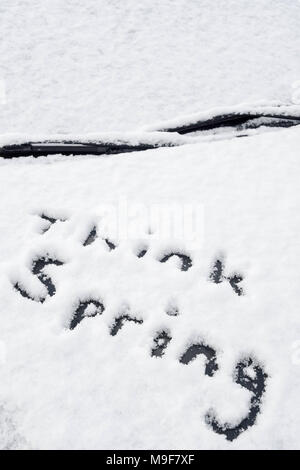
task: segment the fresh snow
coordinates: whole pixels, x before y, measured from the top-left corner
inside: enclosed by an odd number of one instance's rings
[[[50,448],[158,448],[209,448],[213,449],[260,448],[298,448],[300,382],[299,377],[299,245],[297,241],[300,227],[298,193],[300,129],[294,128],[238,139],[199,143],[112,157],[51,157],[35,160],[31,158],[0,162],[1,210],[0,246],[1,386],[0,393],[2,433],[1,447]],[[192,204],[200,207],[199,238],[188,240],[156,237],[158,227],[131,215],[128,237],[118,237],[118,231],[107,223],[107,213],[119,207],[147,208],[165,204],[179,206]],[[213,408],[220,423],[238,424],[248,413],[251,392],[235,383],[234,373],[237,362],[250,356],[268,376],[256,423],[232,442],[215,433],[205,421],[205,415]],[[188,364],[179,362],[187,348],[200,342],[215,350],[218,369],[212,376],[206,375],[203,354]],[[48,264],[44,269],[57,291],[50,297],[46,286],[31,271],[34,259],[47,258],[65,263],[61,265]],[[193,265],[181,272],[182,260],[173,258],[161,263],[162,258],[173,250],[189,256]],[[70,330],[71,321],[79,304],[94,299],[86,315]],[[213,283],[211,276],[217,258],[224,262],[223,282]],[[237,295],[228,279],[235,273],[242,275],[243,295]],[[13,287],[17,282],[33,300],[24,297]],[[162,355],[151,356],[151,351],[167,343]],[[123,316],[121,328],[112,336],[116,319]],[[97,231],[90,244],[83,245],[94,226]],[[55,224],[43,219],[41,215],[58,219]],[[250,363],[247,368],[248,377],[255,375]],[[115,248],[109,248],[106,239],[114,243]],[[159,335],[164,330],[171,340]]]
[[[200,112],[216,106],[228,106],[261,100],[292,102],[296,98],[299,104],[300,63],[299,59],[300,39],[300,0],[120,0],[0,0],[0,90],[2,81],[6,91],[6,104],[0,107],[0,133],[81,133],[115,131],[130,131],[178,116]]]
[[[278,103],[287,112],[300,113],[300,0],[265,0],[163,0],[2,0],[0,6],[0,145],[48,140],[110,141],[115,143],[175,145],[171,147],[108,157],[63,157],[0,159],[0,449],[299,449],[300,340],[299,305],[300,214],[299,205],[299,127],[281,130],[263,128],[248,131],[249,137],[235,138],[244,132],[227,129],[184,136],[158,131],[225,112],[268,109],[273,112]],[[225,427],[237,427],[257,403],[260,407],[254,423],[231,442],[224,435]],[[260,370],[266,387],[255,395],[242,385],[239,366],[244,359],[243,371],[252,387]],[[215,433],[212,416],[216,418],[223,434]],[[192,349],[203,352],[190,361]],[[169,212],[178,218],[169,227]]]

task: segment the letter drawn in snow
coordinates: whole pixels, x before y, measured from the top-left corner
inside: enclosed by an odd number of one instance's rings
[[[133,322],[137,324],[142,324],[143,322],[143,320],[142,319],[138,319],[135,317],[131,316],[127,314],[123,314],[125,315],[120,315],[119,317],[115,318],[114,324],[112,326],[110,332],[111,336],[115,336],[123,327],[125,322]]]
[[[162,263],[166,263],[170,258],[174,256],[178,257],[181,261],[181,271],[185,271],[189,270],[192,266],[192,261],[191,257],[185,254],[183,254],[179,252],[172,252],[163,256],[159,261]]]
[[[56,292],[56,288],[50,276],[44,273],[43,271],[46,266],[51,265],[61,266],[64,264],[62,261],[46,256],[42,256],[42,257],[35,259],[32,264],[32,274],[36,276],[39,280],[46,288],[49,296],[54,296]],[[18,282],[14,283],[14,288],[24,297],[31,300],[36,301],[43,303],[46,299],[46,297],[39,297],[37,300],[26,291],[25,287]]]
[[[240,296],[244,294],[243,288],[242,287],[238,285],[243,279],[243,276],[234,272],[232,275],[226,276],[224,274],[224,261],[221,259],[216,259],[216,260],[213,267],[209,277],[210,280],[215,283],[218,284],[222,283],[224,281],[228,281],[230,285],[236,294]]]
[[[65,222],[66,220],[67,219],[57,217],[57,218],[52,217],[48,216],[44,213],[43,212],[40,216],[40,218],[48,222],[48,225],[42,230],[42,234],[46,233],[55,223],[59,221],[61,222]]]
[[[89,300],[81,301],[78,306],[74,313],[70,323],[69,329],[74,330],[81,322],[84,318],[94,317],[97,315],[101,315],[105,309],[104,304],[98,300],[94,300],[90,299]]]
[[[216,352],[213,348],[205,344],[201,343],[190,345],[180,359],[180,363],[187,365],[192,361],[195,360],[198,355],[204,355],[206,358],[205,371],[205,375],[208,375],[209,377],[213,377],[218,368]]]
[[[83,246],[87,246],[93,244],[97,237],[98,237],[97,233],[97,229],[95,225],[90,231],[86,239],[83,244]]]
[[[239,385],[250,391],[252,395],[250,401],[249,411],[246,417],[242,419],[238,425],[232,426],[228,423],[220,423],[216,416],[214,410],[210,410],[206,415],[206,422],[217,434],[221,434],[225,436],[227,440],[232,441],[238,437],[242,433],[255,424],[257,418],[261,410],[261,402],[266,386],[267,375],[261,366],[256,363],[251,357],[239,362],[236,366],[235,375],[235,382]],[[247,369],[251,367],[254,374],[253,378],[247,374]]]
[[[165,351],[172,338],[171,337],[169,332],[164,330],[157,333],[157,334],[154,339],[154,344],[151,351],[151,356],[158,357],[162,357],[165,353]]]

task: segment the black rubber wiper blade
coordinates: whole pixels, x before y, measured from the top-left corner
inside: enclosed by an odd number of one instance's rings
[[[274,113],[250,113],[234,113],[218,115],[211,118],[188,124],[160,129],[160,131],[173,133],[186,134],[199,131],[203,131],[217,129],[221,127],[238,127],[248,123],[251,124],[251,128],[259,127],[263,125],[277,127],[290,127],[300,124],[300,115],[298,116],[287,115]],[[259,123],[255,126],[254,120],[258,120],[259,118],[274,119],[273,123],[268,121]]]
[[[54,136],[39,140],[8,144],[0,147],[0,157],[8,159],[19,157],[38,157],[54,155],[76,156],[91,155],[96,155],[100,156],[142,151],[164,147],[172,147],[190,143],[190,137],[181,137],[181,135],[212,130],[216,130],[215,135],[220,128],[233,128],[232,137],[245,137],[252,134],[251,130],[263,127],[279,127],[283,128],[300,125],[300,107],[286,106],[268,106],[257,109],[230,109],[226,112],[211,111],[207,114],[194,115],[189,118],[189,122],[179,121],[182,125],[176,125],[176,121],[167,123],[158,128],[150,128],[139,136],[140,143],[136,143],[137,139],[136,135],[125,134],[117,142],[107,141],[105,137],[95,138],[83,137],[83,141],[70,136],[65,139]],[[224,136],[229,137],[223,132]]]
[[[157,148],[161,146],[171,146],[172,144],[153,145],[149,144],[141,144],[137,145],[123,144],[101,143],[64,142],[39,142],[35,143],[32,142],[28,143],[7,145],[0,148],[0,157],[6,158],[27,157],[36,157],[61,154],[66,156],[79,155],[108,155],[147,150]]]

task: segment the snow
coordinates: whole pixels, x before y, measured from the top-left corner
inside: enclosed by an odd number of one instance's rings
[[[300,1],[296,0],[240,0],[192,1],[176,0],[110,0],[2,0],[0,7],[0,84],[6,96],[1,98],[0,133],[82,133],[114,131],[134,131],[138,128],[183,115],[201,112],[213,107],[235,105],[241,102],[254,102],[260,100],[291,102],[299,96]]]
[[[42,449],[128,448],[183,449],[298,448],[300,384],[295,346],[300,337],[298,298],[299,287],[298,260],[300,255],[297,240],[300,226],[298,193],[300,132],[298,127],[239,139],[206,142],[109,157],[69,157],[27,158],[0,162],[1,214],[0,245],[0,302],[2,358],[1,362],[0,421],[5,437],[3,446]],[[212,409],[220,423],[238,424],[248,413],[251,393],[236,383],[235,366],[249,356],[268,375],[257,421],[232,442],[213,431],[206,421],[205,415]],[[161,204],[200,207],[199,244],[165,233],[165,238],[154,237],[159,226],[139,217],[138,207],[157,207]],[[218,369],[210,376],[205,374],[205,358],[202,354],[187,364],[181,363],[182,354],[193,344],[204,344],[215,350]],[[128,208],[128,225],[141,229],[136,237],[133,231],[110,234],[107,210],[116,211],[125,201]],[[31,274],[32,262],[40,257],[59,260],[63,265],[48,264],[43,270],[52,280],[57,292],[51,296],[37,275]],[[155,337],[164,330],[172,337],[161,356],[151,357]],[[181,271],[181,260],[174,256],[165,262],[159,262],[165,254],[176,251],[190,256],[193,266]],[[209,278],[217,258],[224,261],[222,282],[215,283]],[[87,309],[81,321],[70,331],[70,323],[80,302],[87,302]],[[228,280],[235,273],[242,275],[243,295],[237,295]],[[140,322],[126,320],[115,336],[111,335],[112,326],[119,315],[126,315]],[[82,245],[95,225],[98,234],[89,245]],[[17,281],[35,301],[25,298],[13,286]],[[42,214],[59,220],[43,231],[48,222],[41,218]],[[104,310],[95,308],[91,301],[103,303]],[[254,368],[249,365],[246,371],[253,380]],[[108,248],[106,237],[114,242],[115,249]],[[138,258],[141,249],[147,252]],[[36,301],[45,296],[44,303]]]
[[[0,146],[31,141],[63,140],[170,145],[174,147],[113,156],[25,158],[0,161],[0,449],[299,449],[300,338],[299,303],[299,127],[281,130],[261,128],[248,130],[249,138],[237,139],[231,128],[183,136],[158,130],[233,111],[278,110],[299,115],[300,65],[300,2],[296,0],[220,0],[212,1],[157,0],[1,0],[0,11]],[[241,383],[240,363],[252,387],[260,367],[266,377],[255,422],[231,442],[213,430],[209,417],[215,416],[221,429],[237,426],[248,414],[254,395]],[[190,360],[184,354],[196,345],[207,351]]]

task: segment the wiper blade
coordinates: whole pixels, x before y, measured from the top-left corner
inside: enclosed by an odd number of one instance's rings
[[[28,143],[7,145],[0,148],[0,157],[7,158],[24,157],[29,156],[36,157],[61,154],[66,156],[77,155],[108,155],[147,150],[150,149],[158,148],[158,145],[142,144],[136,145],[124,144],[100,143],[65,142],[40,142],[35,143]],[[163,144],[159,146],[171,146],[171,144]]]
[[[275,127],[290,127],[300,124],[300,116],[284,115],[268,113],[257,113],[257,114],[249,112],[250,113],[233,113],[218,115],[208,119],[200,120],[196,122],[179,126],[169,127],[163,128],[158,130],[165,132],[173,132],[181,134],[185,134],[202,131],[217,129],[221,127],[232,127],[239,128],[240,126],[247,125],[243,128],[257,128],[262,126]]]
[[[150,128],[140,135],[124,134],[115,141],[108,141],[112,138],[99,135],[99,140],[85,135],[82,141],[68,135],[67,140],[60,140],[58,135],[37,141],[24,141],[5,145],[0,148],[0,157],[8,159],[18,157],[38,157],[52,155],[63,155],[67,156],[78,155],[113,155],[181,145],[192,142],[195,136],[182,137],[181,135],[203,132],[206,139],[205,131],[212,131],[213,136],[222,128],[233,128],[232,137],[244,137],[253,134],[252,130],[263,126],[268,127],[288,127],[300,125],[300,106],[262,106],[249,110],[244,106],[230,108],[229,112],[220,113],[217,109],[179,120],[170,122],[157,128]],[[228,134],[219,132],[219,137],[228,138]]]

